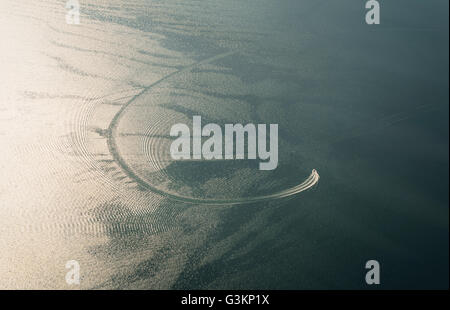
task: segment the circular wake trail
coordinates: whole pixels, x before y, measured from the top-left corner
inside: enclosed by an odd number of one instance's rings
[[[107,135],[107,142],[109,150],[115,161],[129,177],[139,184],[143,188],[147,189],[168,198],[187,203],[217,205],[231,205],[247,203],[259,202],[288,197],[307,190],[317,184],[320,178],[318,173],[314,168],[308,178],[298,185],[276,193],[251,197],[247,197],[232,199],[222,199],[198,198],[180,195],[162,190],[148,183],[134,171],[126,162],[120,153],[116,141],[117,129],[120,119],[125,113],[128,107],[138,98],[159,84],[176,75],[188,71],[197,66],[218,60],[234,54],[236,52],[226,52],[192,64],[180,70],[175,71],[155,82],[143,88],[140,92],[135,95],[127,102],[121,108],[114,116],[108,128]]]

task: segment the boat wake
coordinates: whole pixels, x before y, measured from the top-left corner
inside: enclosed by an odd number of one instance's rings
[[[272,194],[249,197],[241,197],[233,199],[221,199],[194,197],[166,191],[151,184],[142,177],[133,169],[128,165],[126,160],[122,156],[116,141],[118,124],[130,105],[143,95],[159,84],[174,76],[190,70],[197,66],[218,60],[234,54],[234,52],[226,52],[195,63],[173,72],[157,81],[145,87],[139,92],[128,100],[114,116],[106,132],[108,148],[115,161],[127,175],[137,183],[142,188],[156,193],[168,198],[187,203],[215,205],[231,205],[258,202],[284,198],[298,194],[309,189],[318,183],[320,177],[317,171],[313,169],[310,175],[301,183],[292,187]]]

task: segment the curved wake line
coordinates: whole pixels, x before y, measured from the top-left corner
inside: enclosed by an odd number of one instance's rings
[[[218,205],[230,205],[257,202],[288,197],[304,191],[312,187],[318,183],[320,177],[317,171],[313,168],[311,175],[304,181],[298,185],[276,193],[260,196],[231,199],[220,199],[198,198],[171,193],[157,188],[147,182],[142,178],[125,162],[118,149],[115,138],[119,121],[125,111],[134,101],[157,85],[174,76],[181,73],[186,72],[199,65],[208,63],[234,54],[236,52],[226,52],[192,64],[181,69],[173,72],[153,83],[143,88],[142,91],[133,96],[130,100],[123,105],[113,118],[107,130],[107,140],[108,148],[115,161],[127,175],[142,187],[156,193],[168,198],[187,203]]]

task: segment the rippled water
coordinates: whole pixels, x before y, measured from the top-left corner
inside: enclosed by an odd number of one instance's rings
[[[81,25],[68,25],[65,21],[65,1],[1,1],[0,6],[0,166],[0,288],[67,288],[65,262],[76,259],[81,265],[81,288],[136,288],[143,289],[220,288],[334,289],[364,288],[364,263],[372,258],[381,261],[383,288],[448,288],[448,0],[401,0],[382,3],[382,24],[368,27],[364,22],[364,5],[356,1],[298,0],[247,0],[81,1]],[[172,162],[168,153],[170,125],[180,122],[189,123],[193,115],[201,115],[204,123],[279,123],[279,168],[270,172],[260,172],[253,161]]]

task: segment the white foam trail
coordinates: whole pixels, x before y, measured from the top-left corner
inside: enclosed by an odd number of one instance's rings
[[[295,186],[272,194],[249,197],[245,197],[233,199],[223,199],[203,198],[191,197],[165,191],[155,187],[142,179],[136,173],[132,173],[133,177],[140,185],[161,195],[181,202],[198,204],[217,205],[234,205],[248,203],[261,202],[284,198],[298,194],[311,188],[317,184],[320,178],[317,170],[313,169],[310,175],[301,183]]]
[[[217,205],[231,205],[264,201],[288,197],[304,191],[312,187],[318,183],[319,175],[315,169],[313,169],[311,175],[303,182],[293,187],[273,194],[251,197],[246,197],[234,199],[216,199],[191,197],[165,191],[150,184],[128,165],[126,161],[122,156],[116,142],[115,138],[117,134],[117,128],[121,118],[124,114],[129,106],[138,98],[149,91],[154,87],[175,75],[188,71],[197,66],[215,61],[234,54],[236,52],[230,51],[203,60],[192,64],[180,70],[174,72],[147,86],[140,92],[135,95],[116,113],[111,122],[108,129],[108,147],[111,154],[118,165],[122,168],[125,173],[142,187],[168,198],[187,203]]]

